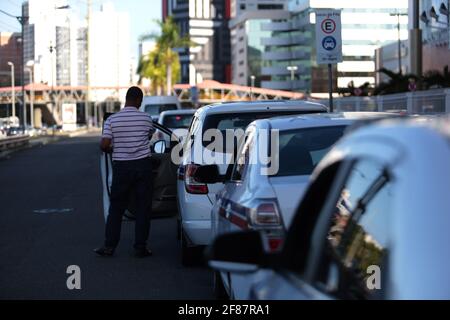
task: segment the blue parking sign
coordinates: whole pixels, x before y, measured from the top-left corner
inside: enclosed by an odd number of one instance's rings
[[[326,36],[328,37],[323,38],[322,42],[322,46],[325,50],[330,51],[334,50],[336,47],[337,43],[335,38],[331,36]]]

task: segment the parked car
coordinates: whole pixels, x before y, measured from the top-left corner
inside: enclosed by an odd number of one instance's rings
[[[158,119],[158,123],[168,128],[182,141],[183,141],[186,136],[194,114],[196,110],[194,109],[182,109],[180,110],[175,110],[165,111],[161,113]],[[156,141],[162,139],[165,135],[158,130],[154,135],[152,139]],[[167,139],[167,143],[171,142]]]
[[[252,278],[249,299],[450,299],[450,275],[447,267],[450,260],[450,253],[446,246],[450,241],[450,198],[447,193],[450,188],[450,120],[423,121],[413,120],[386,120],[358,129],[342,138],[322,160],[312,174],[310,184],[298,208],[288,231],[285,243],[281,252],[269,253],[265,250],[262,235],[257,231],[238,232],[226,234],[216,239],[209,252],[209,265],[218,271],[237,273]]]
[[[142,104],[139,111],[147,112],[151,116],[154,121],[157,121],[160,114],[165,111],[181,109],[181,104],[176,96],[144,96]]]
[[[198,183],[194,178],[195,172],[200,166],[217,163],[221,175],[225,173],[235,154],[238,140],[236,133],[239,128],[243,133],[248,124],[257,119],[262,119],[276,116],[323,112],[327,112],[327,108],[320,104],[303,101],[261,101],[259,102],[240,102],[220,104],[203,107],[197,110],[192,121],[184,146],[185,149],[179,170],[177,186],[178,204],[179,211],[178,234],[181,240],[182,254],[182,261],[184,265],[188,265],[195,261],[196,252],[198,247],[208,245],[211,240],[211,210],[216,198],[216,194],[223,187],[223,183]],[[219,133],[218,137],[213,138],[209,135]],[[211,146],[222,141],[218,148]],[[231,133],[231,139],[227,139],[229,133]]]
[[[202,183],[202,177],[209,182],[224,182],[224,187],[217,195],[217,199],[211,211],[212,227],[212,237],[230,232],[254,229],[264,231],[268,242],[268,249],[275,251],[280,247],[287,229],[292,221],[295,211],[308,184],[310,175],[317,164],[338,139],[342,137],[346,128],[359,120],[384,117],[390,114],[374,112],[351,112],[279,117],[255,121],[247,127],[245,138],[241,143],[236,160],[232,167],[230,177],[219,176],[217,165],[204,166],[197,169],[195,179]],[[245,282],[246,278],[238,275],[216,273],[215,282],[218,288],[222,288],[221,280],[227,296],[239,299],[247,296],[249,287]],[[270,154],[277,155],[278,164],[273,172],[264,172]],[[276,145],[270,135],[276,131],[278,142],[276,148],[271,149],[269,144]],[[261,152],[266,152],[262,159]],[[217,292],[219,296],[224,292]]]
[[[166,146],[165,140],[169,137],[177,138],[171,130],[154,121],[153,123],[156,129],[163,133],[162,140],[155,141],[152,146],[152,156],[151,154],[153,175],[152,206],[151,213],[152,217],[168,216],[172,216],[177,212],[176,196],[177,165],[171,161],[171,151],[179,142],[175,140]],[[111,154],[102,153],[100,160],[101,177],[103,188],[103,209],[105,220],[108,214],[110,202],[109,200],[112,180],[112,159]],[[130,219],[134,219],[134,195],[131,195],[130,202],[125,216]],[[104,120],[105,120],[112,114],[106,114]]]

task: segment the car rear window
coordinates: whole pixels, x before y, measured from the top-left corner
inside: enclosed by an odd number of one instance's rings
[[[175,104],[146,104],[144,108],[145,112],[151,115],[152,116],[159,116],[160,113],[164,111],[175,110],[177,110],[177,105]]]
[[[203,128],[202,137],[206,131],[210,129],[219,129],[222,133],[223,140],[225,143],[225,135],[227,129],[244,129],[252,122],[259,119],[263,119],[287,115],[297,115],[301,114],[312,113],[310,111],[290,110],[283,111],[279,111],[267,112],[261,111],[236,113],[218,114],[213,114],[206,117],[204,121]],[[212,142],[203,140],[203,147],[208,147]],[[227,149],[224,142],[224,154]],[[318,111],[314,113],[319,113]]]
[[[194,114],[183,114],[179,115],[168,115],[164,116],[162,123],[165,126],[169,128],[175,129],[182,128],[188,128],[190,125],[193,115]]]
[[[310,175],[315,167],[318,163],[344,133],[346,126],[332,126],[328,127],[319,127],[303,129],[299,129],[279,132],[279,169],[276,176]]]

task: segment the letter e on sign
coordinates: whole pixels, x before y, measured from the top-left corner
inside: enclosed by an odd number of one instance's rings
[[[334,20],[330,19],[324,19],[321,26],[323,32],[327,34],[329,34],[333,33],[336,29],[336,24]]]

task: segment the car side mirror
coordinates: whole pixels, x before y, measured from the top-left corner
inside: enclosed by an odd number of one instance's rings
[[[166,150],[166,142],[163,140],[159,140],[155,142],[153,146],[154,152],[158,154],[163,154]]]
[[[219,168],[217,165],[205,165],[197,168],[194,174],[194,178],[197,182],[209,184],[223,182],[224,178],[224,176],[220,175]]]
[[[259,267],[267,264],[268,255],[264,249],[262,235],[257,231],[247,231],[243,232],[236,232],[230,233],[217,237],[211,246],[206,250],[206,258],[208,261],[208,265],[215,270],[226,272],[241,273],[249,273],[257,271]]]

